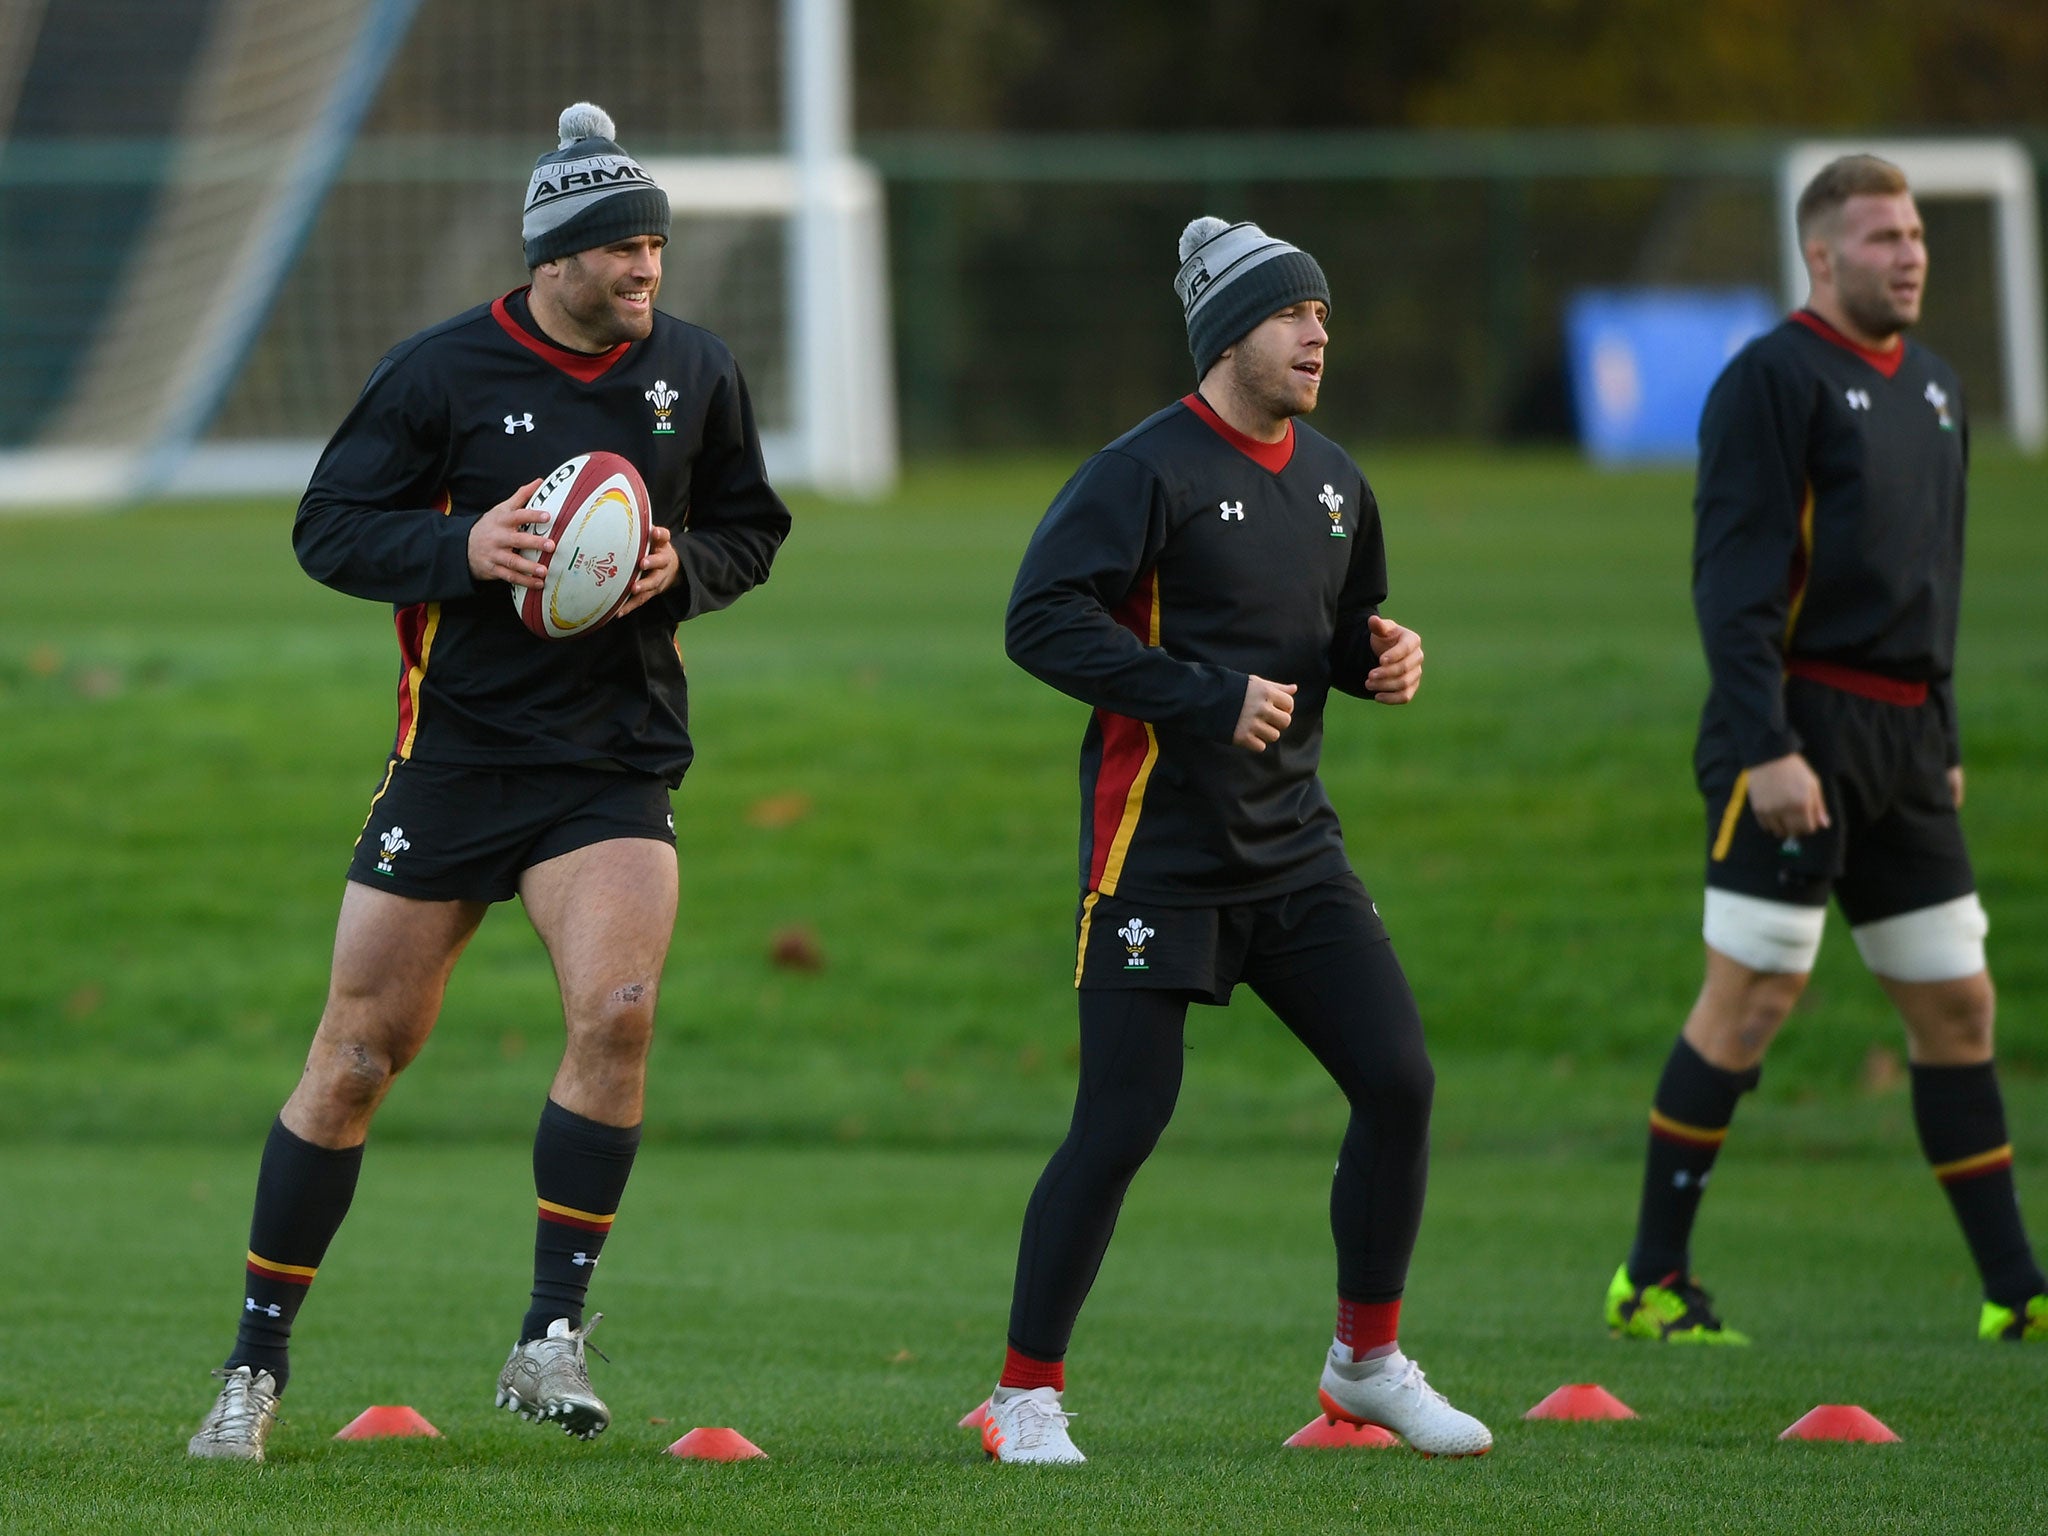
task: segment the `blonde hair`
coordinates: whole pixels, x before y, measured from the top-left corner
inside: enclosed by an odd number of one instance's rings
[[[1819,222],[1837,211],[1853,197],[1865,195],[1895,196],[1910,191],[1901,168],[1872,154],[1853,154],[1837,158],[1821,169],[1802,191],[1796,207],[1796,229],[1802,245],[1810,238]]]

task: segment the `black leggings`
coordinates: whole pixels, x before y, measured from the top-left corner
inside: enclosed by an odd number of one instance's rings
[[[1254,991],[1315,1056],[1346,1096],[1351,1110],[1331,1190],[1331,1222],[1337,1253],[1337,1294],[1355,1302],[1383,1302],[1400,1297],[1421,1219],[1427,1175],[1429,1118],[1435,1082],[1416,1005],[1389,942],[1349,947],[1315,970],[1252,982]],[[1172,1117],[1180,1085],[1187,997],[1177,993],[1137,990],[1083,990],[1080,999],[1080,1081],[1070,1129],[1033,1190],[1024,1221],[1009,1329],[1010,1345],[1037,1359],[1063,1360],[1073,1327],[1106,1252],[1126,1190]]]

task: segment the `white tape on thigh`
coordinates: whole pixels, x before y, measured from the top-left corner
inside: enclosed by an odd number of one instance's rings
[[[1852,935],[1867,967],[1876,975],[1903,982],[1940,982],[1974,975],[1986,968],[1985,942],[1989,919],[1975,893],[1946,902],[1852,928]]]
[[[1810,907],[1766,900],[1709,887],[1706,891],[1703,937],[1711,948],[1754,971],[1776,974],[1802,974],[1811,971],[1820,946],[1825,920],[1825,907]]]

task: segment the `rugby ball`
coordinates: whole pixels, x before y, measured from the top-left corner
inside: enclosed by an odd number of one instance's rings
[[[544,639],[567,639],[593,631],[609,621],[626,600],[652,538],[647,489],[637,469],[625,457],[609,452],[594,452],[571,458],[548,475],[527,505],[538,516],[524,525],[527,531],[555,540],[554,553],[546,558],[547,573],[541,588],[512,587],[515,611],[527,628]]]

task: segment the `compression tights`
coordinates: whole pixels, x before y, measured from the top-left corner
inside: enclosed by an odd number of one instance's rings
[[[1316,970],[1256,983],[1253,989],[1327,1070],[1349,1102],[1350,1112],[1330,1195],[1340,1297],[1363,1303],[1399,1298],[1420,1224],[1427,1174],[1429,1116],[1434,1084],[1418,1012],[1389,942],[1349,948]],[[1060,1361],[1109,1243],[1126,1190],[1171,1118],[1181,1082],[1186,999],[1164,991],[1080,991],[1080,1080],[1070,1129],[1033,1190],[1023,1225],[1009,1333],[1012,1347],[1037,1360]]]

